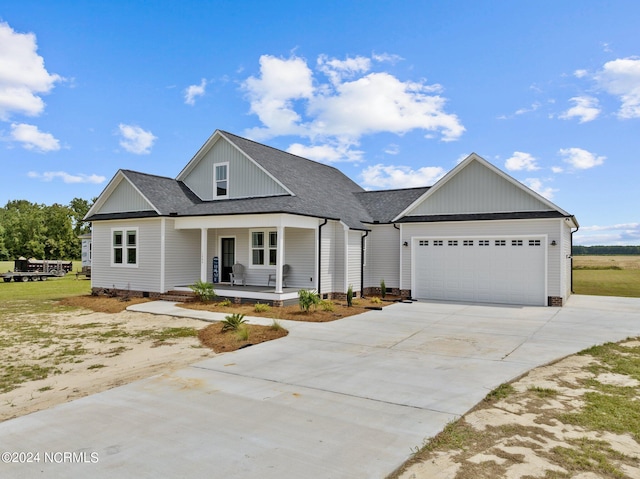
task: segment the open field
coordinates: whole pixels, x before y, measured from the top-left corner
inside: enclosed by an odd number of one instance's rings
[[[640,256],[586,256],[573,256],[574,276],[573,290],[577,294],[632,297],[640,297]]]

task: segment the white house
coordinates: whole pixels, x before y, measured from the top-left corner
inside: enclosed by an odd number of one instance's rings
[[[299,289],[315,289],[325,298],[343,297],[350,285],[357,295],[379,294],[381,279],[392,293],[417,299],[538,305],[562,305],[571,293],[571,258],[572,232],[579,227],[576,218],[473,153],[431,187],[367,192],[335,168],[300,157],[218,130],[212,135],[175,179],[125,170],[118,171],[85,217],[92,222],[92,289],[121,289],[131,294],[155,297],[185,289],[199,279],[215,283],[218,295],[281,304],[296,297]],[[246,286],[229,284],[232,265],[244,265]],[[283,265],[290,265],[288,276],[283,275]]]

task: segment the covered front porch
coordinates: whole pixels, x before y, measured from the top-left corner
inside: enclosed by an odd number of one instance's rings
[[[259,302],[281,306],[298,303],[298,292],[300,288],[290,287],[283,287],[281,292],[276,292],[275,286],[253,285],[248,285],[244,286],[225,283],[218,283],[213,285],[218,298],[227,298],[235,302]],[[175,288],[176,291],[192,292],[189,286],[180,286]]]

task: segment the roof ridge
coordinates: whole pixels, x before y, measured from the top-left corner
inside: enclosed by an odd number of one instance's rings
[[[136,174],[141,175],[158,178],[167,179],[174,181],[180,181],[170,177],[169,176],[159,175],[150,173],[142,172],[136,170],[126,169],[121,169],[122,172],[125,173],[127,172]]]

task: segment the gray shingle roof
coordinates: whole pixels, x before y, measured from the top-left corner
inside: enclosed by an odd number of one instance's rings
[[[389,223],[410,205],[424,194],[430,187],[421,187],[415,188],[388,190],[365,191],[354,194],[360,202],[368,211],[374,222],[385,223]]]

